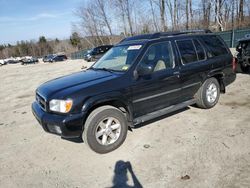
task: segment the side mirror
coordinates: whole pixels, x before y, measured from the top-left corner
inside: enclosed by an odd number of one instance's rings
[[[137,69],[138,75],[139,76],[143,76],[151,74],[153,71],[153,67],[150,65],[140,64]]]

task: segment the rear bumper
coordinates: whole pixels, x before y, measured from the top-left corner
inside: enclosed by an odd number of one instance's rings
[[[34,115],[39,123],[43,128],[45,131],[54,134],[59,135],[64,138],[75,138],[80,137],[83,129],[83,122],[85,115],[86,114],[77,114],[63,115],[51,114],[46,112],[41,109],[37,102],[33,102],[32,107],[32,111]]]

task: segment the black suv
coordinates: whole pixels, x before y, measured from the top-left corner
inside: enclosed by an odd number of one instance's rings
[[[99,46],[94,48],[87,51],[88,52],[84,54],[84,60],[88,61],[88,62],[97,60],[101,58],[109,49],[113,47],[113,45],[102,45],[104,46]]]
[[[236,49],[238,52],[237,56],[237,60],[240,65],[243,72],[248,72],[250,68],[250,38],[247,38],[239,40],[239,42],[236,48]]]
[[[67,56],[65,55],[48,55],[43,58],[43,62],[51,62],[49,63],[55,62],[67,60]]]
[[[211,108],[216,105],[219,99],[220,93],[225,93],[227,85],[231,83],[236,79],[236,75],[233,69],[235,67],[232,55],[221,38],[213,33],[188,31],[184,32],[159,33],[136,36],[125,39],[108,51],[103,57],[87,70],[76,73],[47,82],[40,86],[36,91],[36,100],[32,105],[33,113],[46,132],[57,134],[64,138],[82,137],[85,143],[94,151],[100,153],[107,153],[119,147],[124,141],[126,137],[128,128],[132,128],[141,123],[188,106],[195,104],[199,107],[206,109]]]

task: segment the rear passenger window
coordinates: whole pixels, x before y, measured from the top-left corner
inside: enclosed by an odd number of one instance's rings
[[[216,36],[203,36],[201,37],[206,46],[208,47],[209,51],[208,55],[209,57],[218,56],[225,54],[229,53],[228,52],[227,49],[222,41]]]
[[[199,60],[204,60],[205,58],[205,53],[204,49],[198,40],[194,39],[193,42],[194,40],[194,44],[196,49],[197,55]]]
[[[195,48],[193,43],[192,40],[184,40],[182,41],[177,41],[177,45],[180,53],[183,64],[186,64],[191,63],[197,61],[198,61],[198,60]]]

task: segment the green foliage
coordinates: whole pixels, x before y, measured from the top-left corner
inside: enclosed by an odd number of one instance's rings
[[[57,37],[55,40],[55,43],[59,43],[60,41]]]
[[[149,26],[150,25],[144,24],[141,32],[142,34],[146,34],[150,33]]]
[[[47,41],[45,37],[46,36],[40,36],[39,39],[39,43],[46,43]]]
[[[77,32],[73,32],[71,36],[70,37],[70,42],[72,46],[80,48],[79,47],[81,43],[81,40]]]
[[[0,59],[4,58],[13,57],[32,56],[42,56],[53,53],[54,52],[53,50],[56,44],[57,45],[61,42],[57,39],[56,39],[53,41],[47,41],[47,40],[44,36],[40,36],[42,37],[39,37],[38,42],[32,41],[17,41],[16,45],[6,44],[8,45],[0,45]]]

